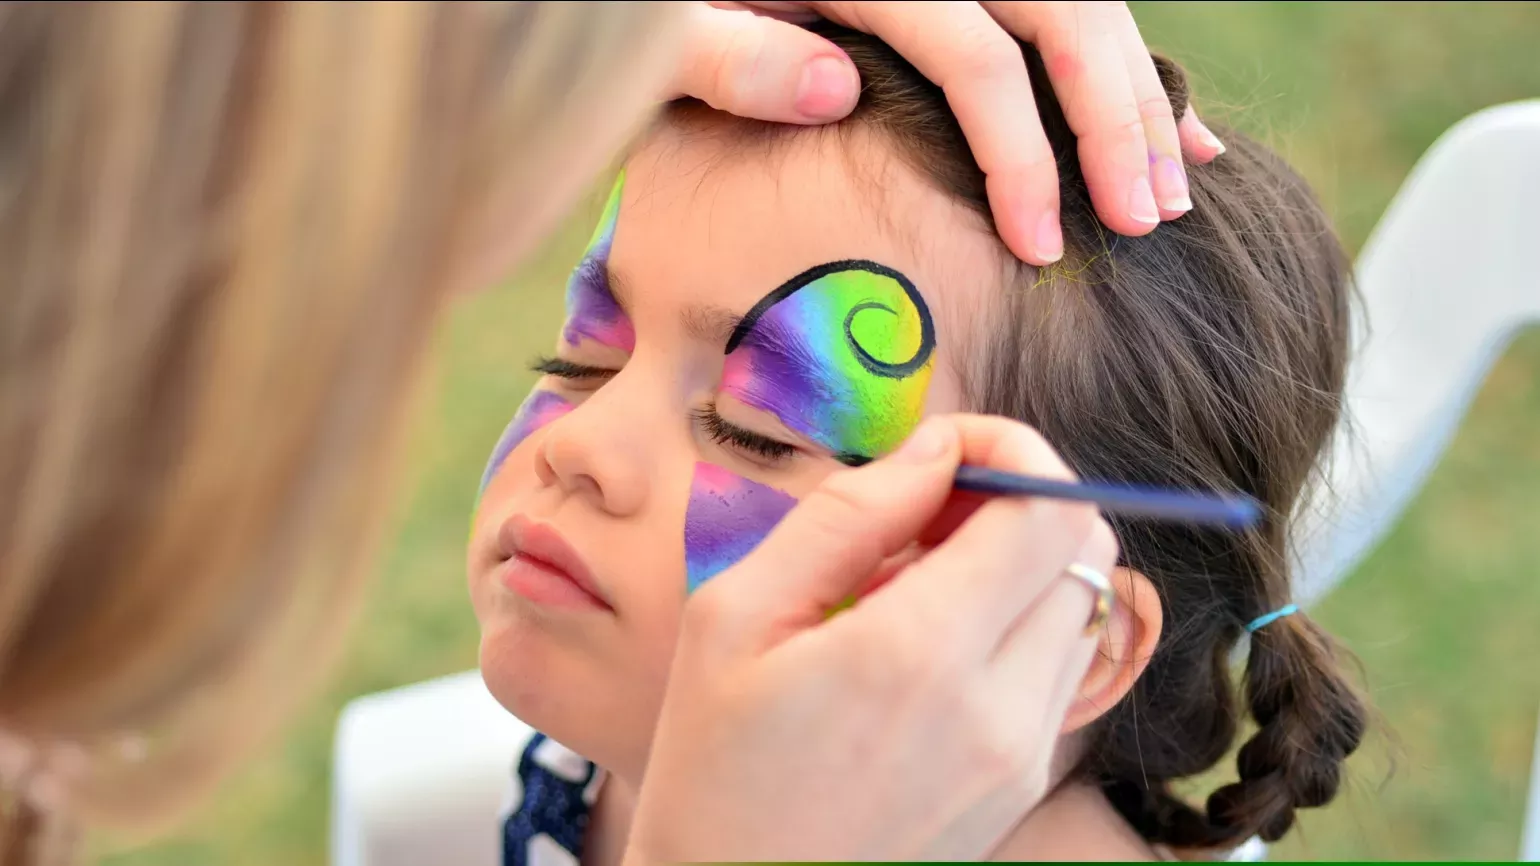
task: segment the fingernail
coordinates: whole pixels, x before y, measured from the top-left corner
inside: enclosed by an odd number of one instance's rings
[[[819,121],[831,121],[843,117],[853,109],[859,95],[860,85],[859,75],[851,64],[844,59],[825,55],[813,59],[804,66],[795,99],[794,108],[807,119]]]
[[[938,422],[928,420],[923,422],[899,448],[891,454],[890,459],[901,463],[921,464],[930,462],[939,458],[945,453],[947,446],[947,432]]]
[[[1154,180],[1160,206],[1169,211],[1188,211],[1192,209],[1187,176],[1181,163],[1172,157],[1162,156],[1155,161],[1154,170]]]
[[[1149,178],[1145,176],[1140,176],[1136,180],[1130,194],[1129,201],[1129,216],[1137,222],[1153,225],[1160,221],[1159,212]]]
[[[1034,242],[1037,254],[1046,264],[1059,260],[1063,254],[1063,241],[1058,210],[1050,208],[1042,213],[1039,219]]]
[[[1199,137],[1206,145],[1216,150],[1218,154],[1223,154],[1226,150],[1225,146],[1200,120],[1197,125]]]

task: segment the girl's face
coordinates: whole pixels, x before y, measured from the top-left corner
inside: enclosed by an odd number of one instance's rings
[[[669,667],[682,605],[689,591],[743,557],[791,506],[829,474],[893,449],[925,414],[964,409],[958,360],[989,292],[1002,283],[999,245],[976,217],[919,181],[871,141],[864,164],[838,148],[864,139],[824,136],[795,139],[772,154],[737,155],[719,140],[663,129],[631,160],[567,289],[568,317],[539,381],[498,444],[488,465],[467,558],[471,596],[482,629],[481,668],[492,693],[514,714],[618,774],[639,779]]]

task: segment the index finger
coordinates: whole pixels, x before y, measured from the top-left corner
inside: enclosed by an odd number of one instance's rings
[[[1122,30],[1127,11],[1122,4],[1084,3],[1032,4],[992,2],[985,5],[1007,30],[1036,44],[1068,126],[1077,137],[1080,166],[1099,219],[1117,233],[1131,236],[1148,234],[1161,220],[1151,184],[1145,126],[1124,53]]]
[[[924,628],[939,641],[959,647],[979,659],[991,656],[1011,626],[1080,550],[1100,520],[1095,505],[1025,497],[996,497],[978,506],[950,535],[862,602],[875,615],[924,620]],[[1023,424],[1009,419],[966,415],[955,419],[962,446],[961,463],[1062,480],[1074,480],[1074,474],[1041,436]]]
[[[986,176],[986,189],[999,234],[1015,255],[1036,265],[1048,264],[1062,257],[1062,237],[1059,226],[1059,186],[1056,162],[1038,115],[1032,86],[1019,45],[982,7],[974,3],[911,2],[824,2],[811,5],[841,23],[879,37],[943,91],[976,160]]]

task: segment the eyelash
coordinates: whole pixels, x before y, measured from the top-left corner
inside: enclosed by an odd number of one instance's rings
[[[602,380],[612,378],[618,371],[612,369],[580,364],[558,358],[540,357],[529,368],[534,372],[570,381]]]
[[[798,451],[795,447],[734,425],[722,418],[712,403],[704,408],[693,410],[692,415],[711,439],[718,444],[732,446],[773,462],[779,462],[792,456]]]

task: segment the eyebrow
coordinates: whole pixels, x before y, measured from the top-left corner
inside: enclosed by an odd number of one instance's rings
[[[744,318],[743,314],[723,306],[710,304],[691,304],[682,309],[680,317],[687,335],[694,340],[717,346],[725,346]],[[610,293],[619,307],[629,315],[631,291],[631,284],[622,274],[606,263],[605,268]]]
[[[607,256],[602,264],[606,287],[611,297],[621,309],[629,318],[630,302],[630,283],[617,271],[613,268]]]
[[[698,341],[711,345],[725,347],[743,320],[743,315],[725,307],[705,304],[687,306],[681,313],[681,318],[688,335]]]

